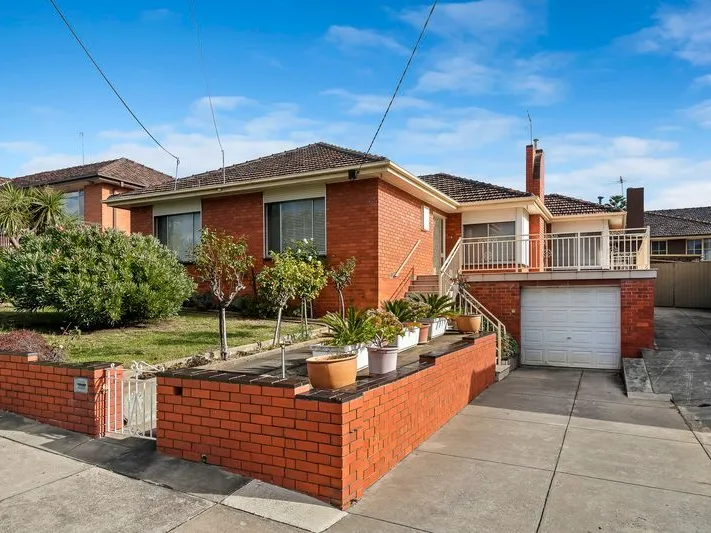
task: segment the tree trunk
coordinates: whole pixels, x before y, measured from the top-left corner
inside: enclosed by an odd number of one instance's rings
[[[308,310],[309,302],[305,301],[304,302],[304,339],[309,339],[308,322]]]
[[[10,236],[10,241],[12,245],[15,249],[20,249],[20,245],[19,240],[17,237],[12,236],[11,238]]]
[[[273,341],[273,346],[277,345],[280,339],[280,333],[282,314],[282,307],[279,307],[277,316],[277,320]]]
[[[342,290],[338,290],[339,308],[342,318],[345,318],[345,304]]]
[[[220,306],[219,313],[219,321],[220,343],[220,354],[221,360],[227,360],[227,344],[226,321],[226,315],[224,306]]]

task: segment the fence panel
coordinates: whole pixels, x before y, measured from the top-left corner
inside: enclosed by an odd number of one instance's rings
[[[657,277],[655,289],[655,305],[664,307],[701,308],[711,309],[711,262],[678,262],[674,263],[654,263],[653,268],[657,269]]]

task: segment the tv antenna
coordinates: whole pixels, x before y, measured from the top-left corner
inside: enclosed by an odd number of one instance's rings
[[[530,144],[533,145],[533,125],[532,120],[530,114],[530,113],[527,109],[527,116],[529,124]]]
[[[84,134],[83,132],[79,132],[80,139],[81,145],[82,161],[82,165],[86,164],[85,163],[85,159],[84,140]]]

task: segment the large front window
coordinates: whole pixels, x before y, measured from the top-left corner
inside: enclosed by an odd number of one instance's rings
[[[63,208],[65,213],[82,221],[84,217],[84,190],[71,192],[64,193],[64,203]]]
[[[179,260],[183,262],[190,262],[193,250],[200,240],[201,220],[201,216],[200,212],[194,212],[192,213],[187,213],[155,217],[155,235],[163,244],[176,253]]]
[[[690,239],[686,241],[686,251],[687,255],[700,255],[703,262],[704,261],[711,261],[711,239]]]
[[[326,251],[326,237],[325,198],[308,199],[265,204],[266,252],[272,251],[281,252],[290,246],[295,240],[312,239],[318,252],[325,255]]]
[[[463,234],[467,244],[468,257],[465,257],[465,263],[479,265],[481,269],[488,265],[502,265],[516,263],[515,221],[493,223],[469,224],[463,225]]]
[[[651,241],[651,251],[652,255],[667,255],[667,241]]]

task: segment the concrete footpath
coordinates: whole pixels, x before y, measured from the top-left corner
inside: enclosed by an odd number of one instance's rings
[[[212,467],[159,456],[146,441],[112,438],[97,441],[0,412],[0,531],[61,532],[65,531],[118,532],[170,531],[273,532],[326,531],[330,533],[368,532],[531,532],[648,531],[703,532],[711,522],[711,434],[691,431],[672,403],[627,400],[618,373],[589,371],[522,368],[491,387],[375,485],[346,514],[304,497]]]

